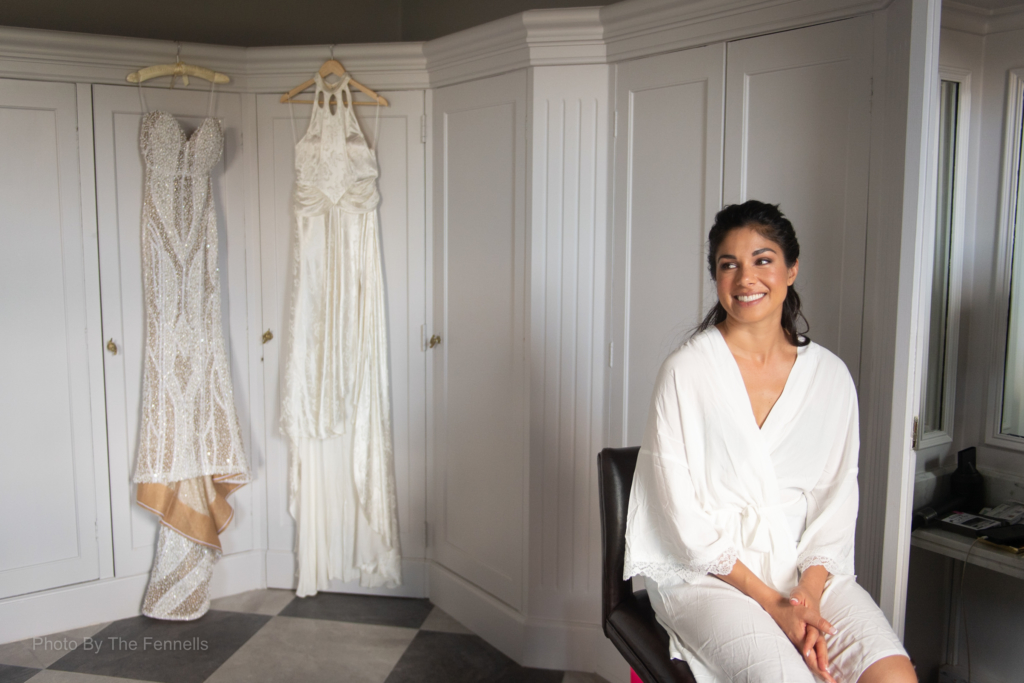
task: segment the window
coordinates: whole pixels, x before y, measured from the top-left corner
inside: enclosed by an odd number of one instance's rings
[[[1006,145],[1001,213],[1001,224],[1006,254],[1010,255],[1008,272],[1002,281],[1009,280],[1007,328],[1001,341],[1005,341],[1005,348],[1001,402],[998,435],[1018,441],[1024,437],[1024,189],[1021,170],[1022,142],[1024,135],[1024,90],[1021,71],[1011,73],[1007,115]]]
[[[948,73],[943,71],[939,99],[937,147],[935,156],[936,200],[933,238],[934,242],[931,284],[927,351],[920,423],[919,451],[951,444],[955,381],[957,335],[959,323],[960,259],[964,217],[963,200],[965,179],[963,150],[967,125],[969,83],[967,74]]]

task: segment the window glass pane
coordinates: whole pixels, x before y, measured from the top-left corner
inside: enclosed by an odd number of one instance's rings
[[[1021,169],[1017,169],[1017,193],[1015,205],[1013,248],[1011,284],[1004,380],[1004,390],[1001,425],[1001,433],[1024,437],[1024,262],[1024,201],[1024,178],[1022,178]],[[1018,107],[1024,107],[1024,103],[1018,103]],[[1018,139],[1024,136],[1024,130]]]
[[[943,403],[947,346],[947,330],[950,272],[950,250],[952,231],[957,128],[959,97],[959,83],[945,80],[941,84],[939,124],[938,179],[933,271],[931,293],[931,309],[929,330],[927,380],[925,392],[924,433],[943,429]]]

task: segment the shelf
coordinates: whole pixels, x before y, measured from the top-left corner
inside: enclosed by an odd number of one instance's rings
[[[940,554],[963,562],[974,540],[946,530],[933,529],[918,529],[912,533],[912,546]],[[1020,579],[1024,579],[1024,556],[996,549],[983,543],[978,543],[970,553],[970,564],[978,566]]]

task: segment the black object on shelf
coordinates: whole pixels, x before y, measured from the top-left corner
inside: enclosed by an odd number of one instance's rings
[[[988,530],[979,534],[986,537],[990,541],[997,544],[1019,548],[1024,547],[1024,524],[1016,524],[1009,526]]]
[[[951,496],[948,500],[933,506],[926,506],[914,512],[912,520],[912,530],[930,525],[954,511],[977,513],[984,505],[984,484],[983,477],[976,469],[976,447],[970,447],[957,452],[958,466],[951,476]]]
[[[973,446],[957,452],[958,466],[951,476],[951,490],[954,498],[965,498],[965,503],[959,509],[964,512],[975,513],[979,512],[984,505],[984,481],[982,476],[976,469],[976,450]]]

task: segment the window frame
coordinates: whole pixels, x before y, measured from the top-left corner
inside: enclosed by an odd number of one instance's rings
[[[1024,116],[1024,68],[1016,68],[1008,71],[1002,149],[1002,162],[996,244],[997,255],[993,302],[993,334],[985,444],[1024,453],[1024,437],[1001,433],[1001,429],[1010,297],[1012,284],[1012,264],[1017,212],[1024,211],[1024,202],[1018,203],[1018,191],[1023,180],[1021,170]]]
[[[921,398],[918,414],[919,433],[917,448],[919,455],[929,459],[946,455],[953,440],[962,292],[963,247],[967,216],[966,211],[971,103],[971,71],[952,67],[940,67],[939,74],[940,81],[950,81],[958,83],[957,118],[955,136],[955,168],[953,176],[953,209],[950,229],[947,316],[945,329],[946,345],[941,403],[941,427],[924,433],[924,419],[927,397],[928,343],[922,346],[924,357],[922,365]],[[937,101],[935,113],[935,134],[933,150],[929,160],[929,175],[936,191],[935,196],[937,201],[939,113]],[[937,215],[933,213],[932,228],[929,240],[934,254],[934,223]],[[929,327],[924,324],[921,329],[924,333]],[[933,266],[929,264],[929,276]]]

